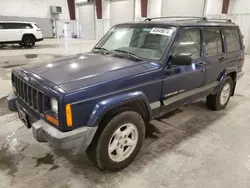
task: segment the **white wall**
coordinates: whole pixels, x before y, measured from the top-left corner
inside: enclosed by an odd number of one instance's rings
[[[202,14],[204,0],[148,0],[148,17],[152,17],[171,16],[201,16]]]
[[[219,15],[223,12],[222,11],[223,0],[207,0],[206,6],[205,15]]]
[[[67,0],[0,0],[0,15],[5,16],[15,16],[26,17],[47,18],[51,18],[50,13],[50,6],[61,6],[62,8],[62,14],[60,14],[60,19],[70,20],[69,19],[69,12],[67,2]]]
[[[201,16],[202,14],[203,5],[204,1],[202,0],[163,0],[162,3],[162,16]]]
[[[148,7],[147,11],[148,17],[160,17],[161,15],[161,10],[162,0],[148,0]]]
[[[229,12],[227,13],[232,14],[250,14],[250,0],[231,0],[229,6]]]
[[[140,20],[141,18],[141,0],[135,0],[135,20]]]

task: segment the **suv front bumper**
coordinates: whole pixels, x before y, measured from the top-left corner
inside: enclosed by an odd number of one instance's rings
[[[51,145],[57,149],[64,150],[65,150],[73,154],[84,152],[90,144],[96,132],[97,128],[98,127],[81,127],[68,132],[62,132],[57,129],[42,119],[40,119],[36,121],[30,126],[32,127],[33,137],[39,142],[47,142]],[[17,96],[12,92],[13,93],[10,93],[7,99],[8,100],[8,104],[9,110],[14,111],[18,111],[18,107],[21,107],[17,100]],[[28,116],[32,116],[29,112]],[[31,119],[34,117],[28,117]]]
[[[47,142],[51,145],[57,149],[70,151],[73,154],[84,152],[90,144],[96,132],[97,128],[98,127],[83,127],[67,132],[62,132],[53,127],[43,120],[40,120],[32,124],[32,130],[34,138],[39,142]]]

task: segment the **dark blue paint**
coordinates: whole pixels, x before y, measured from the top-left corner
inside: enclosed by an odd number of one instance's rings
[[[110,110],[125,104],[129,102],[132,102],[137,100],[141,100],[146,105],[149,116],[149,119],[151,119],[151,109],[149,105],[148,101],[146,97],[142,92],[139,91],[137,92],[128,93],[108,98],[101,101],[96,104],[87,123],[87,126],[95,126],[99,125],[100,122],[104,114],[105,114]]]
[[[163,105],[163,101],[168,98],[165,95],[179,90],[190,91],[216,81],[220,81],[226,76],[233,71],[237,73],[242,70],[243,62],[243,50],[236,52],[228,53],[226,48],[224,35],[222,31],[224,49],[223,54],[207,57],[205,56],[203,38],[203,28],[212,25],[206,24],[199,24],[195,23],[187,25],[179,23],[177,25],[177,31],[165,53],[164,58],[159,62],[131,59],[119,57],[113,54],[107,54],[92,52],[65,57],[41,64],[36,64],[12,70],[15,74],[22,78],[25,73],[30,79],[29,84],[37,88],[49,96],[56,98],[59,102],[59,119],[60,125],[59,130],[66,131],[83,126],[96,126],[100,124],[101,119],[108,111],[125,103],[137,100],[142,100],[147,107],[149,114],[154,118],[178,107],[210,94],[213,92],[214,88],[206,92],[198,93],[166,106],[162,105],[158,108],[151,110],[150,103],[160,101]],[[175,67],[170,65],[169,58],[177,40],[179,31],[185,27],[187,30],[190,26],[199,28],[201,33],[201,45],[202,53],[201,58],[195,61],[189,66],[181,66]],[[69,129],[66,125],[65,112],[65,105],[70,102],[72,106],[73,123],[73,127]],[[229,58],[223,62],[219,62],[219,58],[224,56]],[[153,24],[148,21],[139,24]]]

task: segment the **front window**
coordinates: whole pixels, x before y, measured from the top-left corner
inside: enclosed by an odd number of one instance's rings
[[[183,53],[191,54],[192,61],[200,58],[201,56],[201,40],[200,29],[194,28],[192,29],[186,29],[182,30],[180,34],[179,39],[174,50],[173,55],[175,55]]]
[[[112,51],[121,52],[127,52],[132,54],[139,58],[144,59],[156,60],[160,60],[164,54],[165,51],[168,46],[173,35],[176,30],[176,28],[172,26],[160,25],[155,26],[149,25],[122,25],[116,26],[97,44],[96,48],[101,48],[106,50],[112,53]]]

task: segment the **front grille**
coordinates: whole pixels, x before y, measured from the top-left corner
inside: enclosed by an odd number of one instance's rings
[[[40,114],[43,113],[48,110],[49,106],[49,97],[45,95],[40,91],[27,83],[19,78],[13,74],[12,75],[12,83],[15,88],[16,91],[15,92],[18,98],[22,101],[33,110],[38,113]]]

